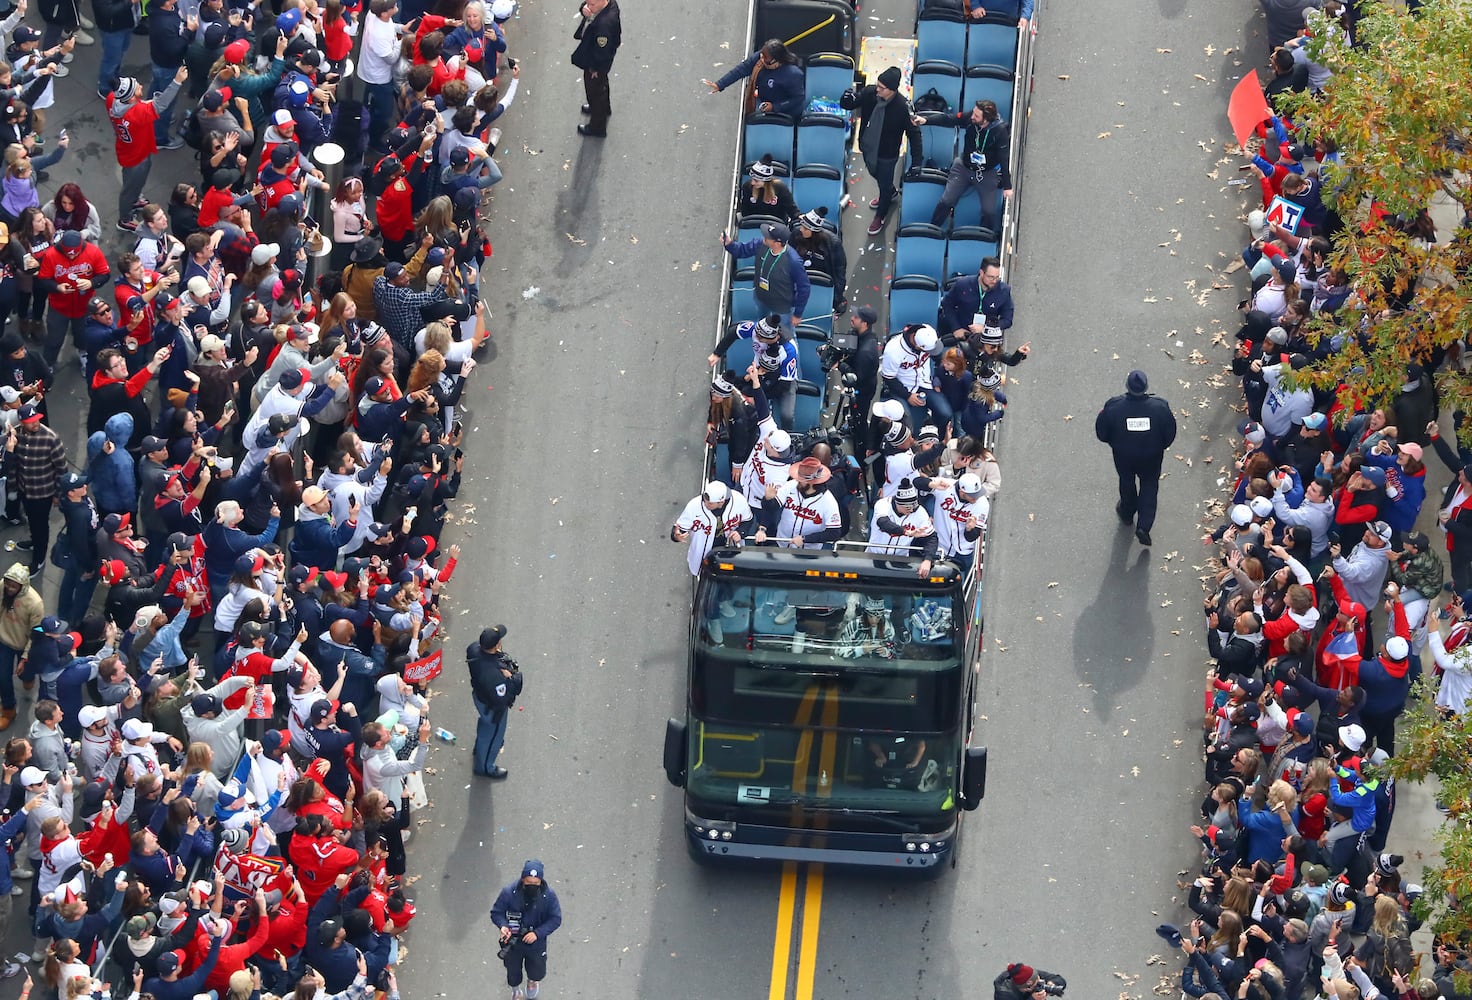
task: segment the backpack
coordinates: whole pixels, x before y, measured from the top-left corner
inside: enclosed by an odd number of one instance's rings
[[[202,150],[204,135],[203,130],[198,121],[197,108],[191,108],[186,112],[181,133],[185,143],[191,148],[197,150]]]
[[[912,105],[913,110],[918,113],[935,112],[946,112],[949,106],[946,98],[939,94],[936,88],[932,87],[925,94],[913,100]]]

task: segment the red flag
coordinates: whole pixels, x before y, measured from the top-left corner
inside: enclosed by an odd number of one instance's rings
[[[1260,123],[1271,117],[1273,113],[1266,100],[1255,69],[1244,76],[1234,89],[1229,102],[1228,116],[1239,144],[1245,149],[1248,139]]]

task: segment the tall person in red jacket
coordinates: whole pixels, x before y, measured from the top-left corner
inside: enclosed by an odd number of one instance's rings
[[[122,171],[117,228],[126,232],[136,232],[139,224],[134,217],[137,210],[148,204],[140,197],[150,173],[152,159],[159,150],[154,126],[159,116],[158,107],[169,108],[188,74],[187,67],[181,66],[166,89],[144,100],[142,83],[131,77],[122,77],[105,99],[110,122],[115,132],[116,155]]]

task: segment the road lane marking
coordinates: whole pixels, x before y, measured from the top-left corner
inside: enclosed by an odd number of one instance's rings
[[[798,865],[794,862],[786,862],[783,866],[780,885],[779,900],[775,931],[774,951],[768,1000],[786,1000],[788,972],[791,951],[793,922],[798,874]]]
[[[823,867],[820,863],[806,866],[806,878],[803,907],[795,1000],[812,1000],[816,967],[823,887]]]

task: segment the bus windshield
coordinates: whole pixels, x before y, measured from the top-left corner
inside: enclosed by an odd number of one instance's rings
[[[962,638],[959,623],[965,611],[956,606],[956,596],[944,592],[866,587],[862,592],[827,586],[744,580],[737,577],[710,578],[697,608],[697,648],[718,652],[741,651],[749,664],[817,669],[827,675],[834,666],[859,670],[912,675],[945,669],[960,663]]]
[[[933,816],[955,808],[954,786],[959,734],[923,736],[785,727],[743,727],[697,722],[690,731],[690,767],[687,787],[690,794],[707,802],[753,810],[799,806],[811,809],[904,817]]]

